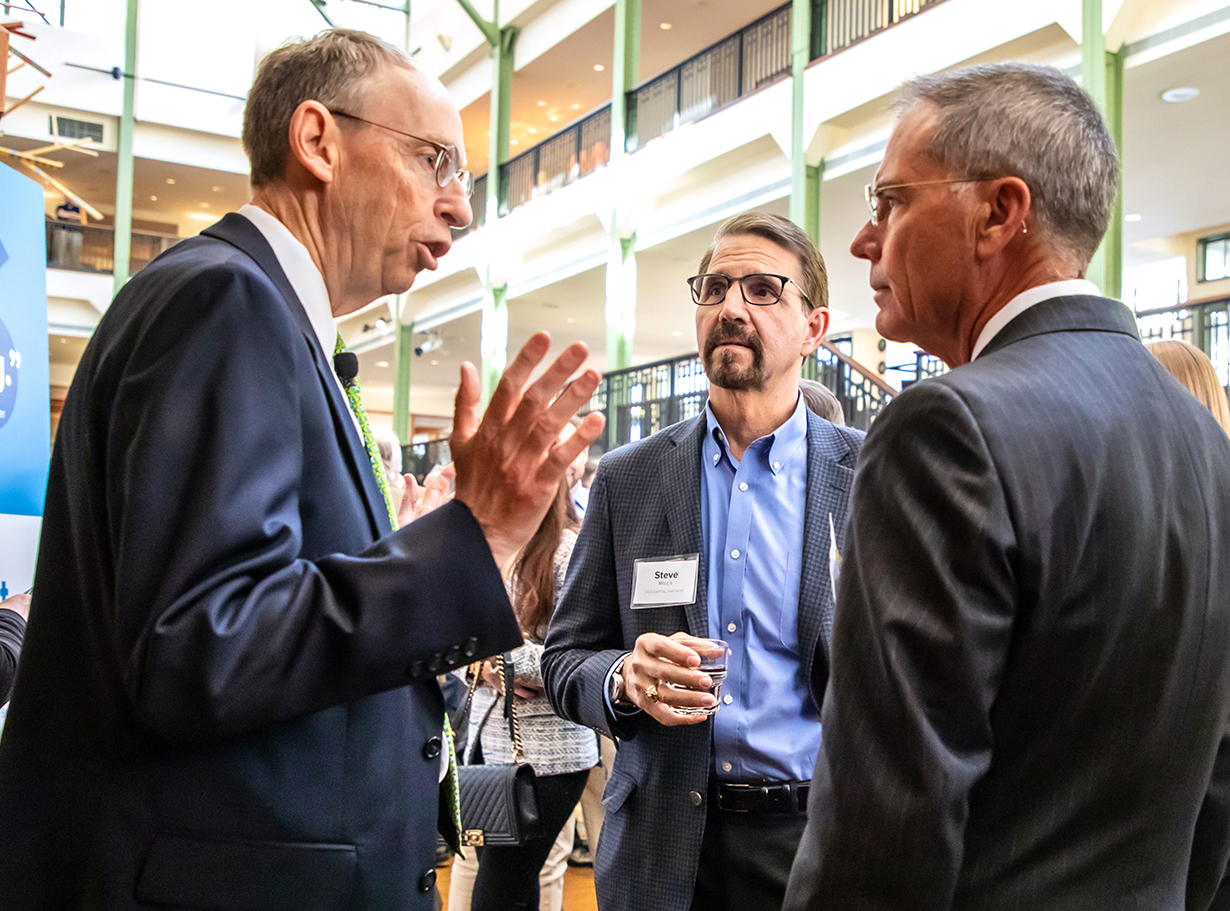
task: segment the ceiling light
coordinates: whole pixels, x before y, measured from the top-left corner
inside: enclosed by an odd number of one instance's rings
[[[511,139],[510,142],[511,145],[515,146],[519,144],[519,141],[516,139]]]
[[[573,317],[566,317],[566,322],[570,324],[575,323],[575,318]]]
[[[451,51],[453,40],[452,36],[444,34],[437,34],[437,40],[446,53]]]
[[[577,110],[581,107],[579,103],[574,103],[569,106],[573,110]]]
[[[213,221],[214,219],[213,214],[206,212],[187,212],[187,217],[196,219]]]
[[[601,64],[594,64],[593,68],[595,72],[600,72],[604,71],[605,67]]]
[[[206,209],[210,208],[210,204],[206,202],[202,202],[199,204],[201,208]]]
[[[672,24],[669,22],[663,22],[658,26],[662,30],[669,30],[672,28]]]
[[[539,100],[535,103],[540,107],[545,107],[547,103],[546,102],[545,100]]]
[[[169,185],[173,185],[176,183],[175,179],[171,178],[167,178],[165,182]]]
[[[211,188],[213,192],[217,193],[222,191],[222,187],[220,186],[214,186]]]
[[[59,341],[61,344],[65,344],[67,340],[65,338],[61,337],[59,340]]]
[[[672,336],[678,337],[682,335],[682,332],[678,330],[672,332]]]
[[[1192,87],[1178,87],[1164,91],[1161,95],[1162,100],[1169,103],[1183,103],[1191,100],[1195,98],[1199,95],[1199,89]]]
[[[390,365],[388,361],[383,360],[375,362],[375,366],[379,368],[388,368]]]
[[[550,122],[557,122],[560,118],[556,115],[550,115],[548,119],[549,119]]]
[[[532,135],[536,135],[537,133],[537,129],[532,127],[528,129],[528,133]]]
[[[1124,222],[1139,222],[1143,217],[1139,214],[1128,214],[1124,216]]]
[[[431,362],[430,362],[432,366],[437,366],[439,362],[436,360],[431,360]]]
[[[151,201],[157,201],[157,197],[156,195],[152,195],[150,198]]]

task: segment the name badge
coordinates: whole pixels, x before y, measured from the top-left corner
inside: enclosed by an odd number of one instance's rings
[[[695,603],[697,591],[699,566],[699,553],[655,559],[642,559],[634,561],[633,590],[631,605],[633,609],[686,605]]]

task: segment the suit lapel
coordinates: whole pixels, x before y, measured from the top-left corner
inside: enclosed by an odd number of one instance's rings
[[[703,410],[702,415],[678,426],[672,440],[674,446],[667,451],[662,461],[662,495],[674,553],[679,554],[699,553],[697,596],[695,601],[684,609],[691,635],[708,637],[707,578],[707,557],[704,544],[701,515],[701,455],[706,423]]]
[[[335,431],[340,447],[347,457],[353,480],[361,492],[374,538],[379,538],[390,530],[387,512],[362,440],[357,441],[349,408],[335,382],[331,361],[321,349],[318,339],[305,310],[263,234],[246,218],[236,213],[229,213],[221,221],[201,233],[230,244],[254,260],[282,295],[291,316],[306,337],[322,389],[329,403]]]
[[[838,553],[843,551],[848,497],[853,470],[840,462],[851,454],[838,446],[830,425],[809,412],[807,434],[807,476],[798,621],[799,644],[807,681],[812,681],[816,652],[822,646],[824,661],[828,659],[835,605],[830,568],[830,518],[838,539]],[[815,693],[818,702],[823,694]]]

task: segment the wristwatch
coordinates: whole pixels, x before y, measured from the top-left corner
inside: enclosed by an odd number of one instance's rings
[[[626,704],[630,704],[625,697],[625,682],[621,672],[623,664],[627,657],[626,653],[618,659],[612,667],[609,688],[609,696],[610,700],[613,705],[619,703]]]

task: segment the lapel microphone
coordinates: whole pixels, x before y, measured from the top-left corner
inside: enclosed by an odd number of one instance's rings
[[[333,360],[334,369],[343,386],[348,388],[352,385],[358,374],[358,357],[352,352],[344,351],[334,355]]]

